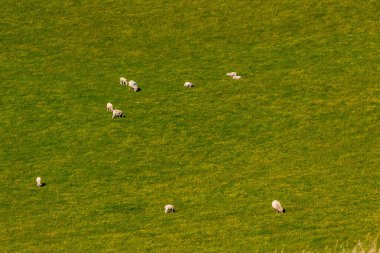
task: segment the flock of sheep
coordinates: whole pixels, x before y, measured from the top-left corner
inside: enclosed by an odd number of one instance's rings
[[[120,85],[127,85],[129,87],[130,91],[131,89],[135,91],[135,92],[140,91],[140,89],[135,81],[131,80],[129,81],[125,78],[124,77],[120,77],[119,81]]]
[[[273,210],[279,213],[285,213],[285,209],[283,208],[281,204],[278,200],[274,200],[272,203],[272,206]],[[164,209],[165,211],[165,213],[174,213],[175,210],[173,205],[165,205]]]
[[[279,213],[285,213],[285,209],[283,208],[281,204],[278,200],[274,200],[272,203],[272,206],[273,210],[278,212]],[[175,209],[173,205],[169,204],[164,206],[164,210],[166,214],[169,213],[174,213],[175,211]],[[36,179],[36,183],[37,187],[42,187],[46,185],[47,184],[43,183],[41,177],[37,177]]]
[[[109,111],[113,113],[112,119],[113,118],[119,118],[124,117],[124,112],[118,109],[114,109],[112,104],[111,103],[107,103],[107,111]]]
[[[141,90],[138,86],[136,82],[133,80],[129,80],[129,81],[124,77],[120,77],[119,80],[120,85],[127,86],[129,87],[129,90],[132,90],[136,92]],[[113,113],[112,118],[119,118],[124,117],[124,112],[118,109],[114,109],[112,104],[111,103],[107,103],[106,107],[108,111]],[[241,77],[235,72],[230,72],[226,74],[234,79],[240,79]],[[184,87],[191,88],[195,86],[192,82],[185,82],[184,85]]]
[[[120,77],[119,81],[120,85],[124,85],[129,87],[129,90],[132,90],[136,92],[141,90],[138,86],[137,84],[138,83],[133,80],[129,80],[129,81],[125,78],[124,77]],[[124,113],[123,111],[118,109],[114,109],[112,104],[111,103],[107,103],[106,108],[108,109],[106,110],[113,113],[112,118],[120,118],[124,117]]]
[[[119,81],[120,85],[124,85],[129,87],[129,90],[133,90],[135,92],[140,91],[140,89],[135,81],[131,80],[128,81],[125,77],[120,77]],[[111,103],[107,103],[106,107],[108,111],[113,113],[112,118],[119,118],[124,117],[124,112],[118,109],[114,109],[113,105]],[[277,199],[272,202],[272,206],[273,210],[278,212],[279,213],[285,213],[285,209],[283,208],[281,204]],[[174,213],[175,209],[173,205],[169,204],[164,206],[165,213]],[[240,79],[241,77],[235,72],[230,72],[225,75],[232,77],[234,79]],[[41,177],[37,177],[36,180],[36,185],[39,187],[45,186],[46,184],[42,182]],[[184,87],[191,88],[195,86],[193,83],[189,82],[185,82]]]
[[[129,90],[132,90],[136,92],[141,90],[138,86],[137,84],[138,83],[133,80],[129,80],[129,81],[124,77],[120,77],[119,81],[120,85],[127,86],[129,87]],[[111,103],[107,103],[106,108],[108,109],[106,110],[113,113],[112,118],[121,118],[125,116],[123,111],[122,111],[118,109],[114,109],[112,104]],[[190,88],[194,87],[194,84],[190,82],[185,82],[184,87]]]
[[[239,79],[242,77],[236,74],[238,73],[234,72],[230,72],[226,74],[234,79]]]

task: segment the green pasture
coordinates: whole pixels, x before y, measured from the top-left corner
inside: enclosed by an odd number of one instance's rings
[[[43,0],[18,1],[2,0],[0,16],[0,81],[0,252],[340,252],[344,249],[352,249],[359,241],[368,246],[380,235],[380,144],[379,140],[380,42],[380,2],[375,0],[307,1],[283,0],[222,0],[218,1],[132,0],[85,0],[73,1]],[[121,76],[135,80],[142,89],[135,93],[118,83]],[[112,119],[105,107],[108,102],[125,112],[126,118]],[[284,215],[272,212],[271,203],[276,198],[288,210]],[[163,206],[172,203],[178,210],[173,214],[165,214]],[[233,81],[225,73],[237,71],[243,79]],[[41,188],[34,186],[38,175],[47,185]],[[182,86],[188,80],[196,86],[189,89]]]

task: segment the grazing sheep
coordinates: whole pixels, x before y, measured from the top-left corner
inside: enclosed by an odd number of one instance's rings
[[[231,77],[235,76],[238,74],[235,72],[230,72],[225,75],[227,75]]]
[[[276,211],[279,213],[285,213],[285,209],[282,207],[280,202],[276,200],[275,199],[272,203],[272,206],[275,212]]]
[[[124,117],[124,115],[123,111],[117,109],[113,109],[112,112],[113,114],[112,118],[119,118]]]
[[[185,82],[184,87],[194,87],[194,84],[190,82]]]
[[[136,82],[132,80],[131,79],[128,83],[129,89],[132,89],[136,92],[140,90],[140,88],[138,87]]]
[[[236,75],[231,78],[235,79],[240,79],[242,77],[240,76]]]
[[[37,177],[36,180],[36,184],[39,188],[40,187],[43,185],[41,181],[41,177]]]
[[[165,213],[174,213],[174,206],[172,205],[167,205],[163,208],[165,209]]]
[[[107,103],[107,111],[108,111],[112,112],[113,110],[113,105],[111,103]]]
[[[123,77],[120,77],[120,85],[127,85],[128,83],[127,79]]]

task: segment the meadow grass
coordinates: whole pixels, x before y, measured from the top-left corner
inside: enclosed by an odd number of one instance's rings
[[[380,234],[379,106],[380,40],[379,1],[297,1],[289,0],[277,1],[171,1],[98,1],[15,1],[3,0],[1,16],[1,88],[0,141],[0,252],[115,252],[119,251],[232,252],[317,252],[342,250],[337,244],[352,250],[358,240],[371,242]],[[142,90],[136,94],[117,84],[120,75],[137,81]],[[105,108],[108,101],[127,113],[124,119],[113,119]],[[270,203],[277,198],[288,211],[283,215],[273,213]],[[177,213],[165,215],[163,206],[170,203],[177,208]],[[224,74],[235,70],[243,77],[233,81]],[[47,186],[40,188],[35,186],[36,176],[41,176]],[[196,88],[186,90],[182,84],[187,81],[195,82]]]

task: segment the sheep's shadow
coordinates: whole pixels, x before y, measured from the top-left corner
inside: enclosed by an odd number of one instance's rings
[[[129,88],[129,91],[133,91],[136,92],[141,91],[141,88],[137,87],[136,89],[132,88]]]
[[[38,187],[45,187],[46,185],[46,183],[40,183],[42,184]]]
[[[286,211],[284,208],[282,212],[280,212],[275,209],[273,209],[274,212],[281,213],[285,213]]]

